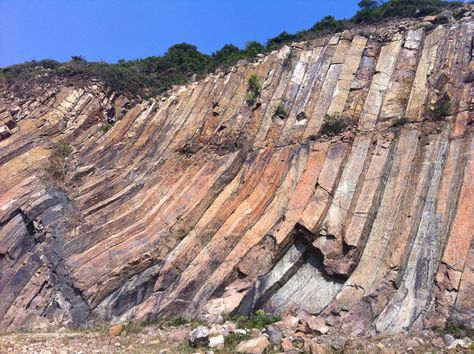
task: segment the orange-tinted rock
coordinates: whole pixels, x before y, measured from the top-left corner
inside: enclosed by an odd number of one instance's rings
[[[113,326],[109,328],[109,336],[114,337],[120,336],[124,330],[125,329],[124,325],[120,324]]]
[[[35,94],[18,96],[2,83],[0,92],[0,331],[44,328],[57,325],[84,325],[94,321],[147,321],[175,315],[194,316],[220,321],[229,313],[249,314],[261,309],[272,314],[308,313],[304,330],[323,333],[342,329],[353,335],[376,331],[396,331],[444,324],[448,319],[472,326],[473,320],[473,151],[474,85],[464,81],[473,68],[472,43],[474,24],[469,18],[425,32],[415,20],[401,20],[395,25],[374,26],[385,41],[369,38],[354,30],[279,49],[262,58],[171,90],[165,95],[148,100],[133,100],[107,91],[100,83],[85,83],[81,88],[59,80],[50,85],[32,81],[24,89]],[[345,117],[352,125],[334,136],[320,136],[327,114]],[[246,102],[247,79],[255,73],[263,86],[259,104],[250,108]],[[437,103],[449,96],[451,116],[431,119]],[[113,106],[118,122],[106,133],[102,128]],[[287,109],[288,118],[274,117],[280,102]],[[254,346],[257,351],[269,345],[260,336]],[[404,116],[410,118],[406,125],[394,126]],[[308,350],[320,352],[326,349],[308,344]],[[297,330],[297,317],[286,330]]]

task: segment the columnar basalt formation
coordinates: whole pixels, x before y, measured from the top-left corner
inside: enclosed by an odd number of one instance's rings
[[[62,81],[51,84],[32,83],[15,93],[3,86],[0,105],[0,331],[65,324],[85,325],[94,321],[144,321],[180,314],[213,318],[223,313],[249,313],[261,308],[272,313],[290,312],[321,317],[332,330],[350,333],[389,332],[443,325],[449,320],[474,327],[474,80],[469,80],[474,70],[473,21],[469,14],[458,21],[433,28],[408,21],[368,34],[354,30],[280,49],[252,63],[243,63],[150,100],[131,100],[107,90],[100,82],[79,86]],[[250,107],[246,101],[248,78],[255,73],[264,86],[257,102]],[[328,115],[348,122],[344,131],[329,136],[321,133]],[[274,114],[280,104],[288,111],[286,116]],[[102,129],[106,121],[117,121],[109,131]]]

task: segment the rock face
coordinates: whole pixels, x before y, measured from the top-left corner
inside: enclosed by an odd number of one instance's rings
[[[144,321],[174,315],[210,317],[206,309],[245,314],[261,308],[270,313],[305,313],[330,332],[339,329],[354,335],[372,332],[393,332],[443,324],[448,320],[474,327],[474,82],[465,79],[474,71],[473,20],[467,17],[431,30],[410,22],[380,29],[377,36],[355,31],[282,48],[253,63],[244,63],[151,100],[133,101],[104,89],[99,82],[83,86],[35,84],[16,93],[3,86],[0,102],[0,328],[1,332],[59,325],[83,325],[96,321]],[[334,136],[320,135],[326,116],[343,117],[350,123],[346,130]],[[255,73],[264,86],[257,104],[250,108],[246,102],[247,81]],[[288,116],[274,116],[278,105],[283,104]],[[106,122],[117,120],[111,130],[102,129]]]

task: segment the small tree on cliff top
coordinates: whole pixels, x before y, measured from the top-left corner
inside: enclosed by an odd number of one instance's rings
[[[379,2],[375,0],[361,0],[358,4],[358,6],[362,9],[374,9],[379,6]]]

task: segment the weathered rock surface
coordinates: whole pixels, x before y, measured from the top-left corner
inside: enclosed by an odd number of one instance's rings
[[[188,338],[190,345],[195,346],[203,345],[207,345],[209,341],[209,329],[205,326],[198,326],[198,327],[194,329],[189,333]]]
[[[465,81],[474,69],[473,19],[466,18],[431,30],[410,22],[381,29],[378,36],[348,33],[286,47],[267,56],[169,92],[166,96],[135,102],[105,90],[99,82],[81,87],[62,84],[47,86],[39,83],[15,93],[3,86],[0,103],[0,330],[33,329],[57,325],[83,325],[96,321],[144,321],[174,315],[218,317],[219,313],[249,313],[260,308],[275,314],[303,312],[311,316],[315,331],[344,331],[352,335],[418,329],[451,321],[474,326],[474,83]],[[352,123],[345,131],[333,137],[319,136],[326,114],[343,116]],[[258,106],[249,107],[246,102],[247,79],[255,73],[264,85]],[[112,111],[117,122],[107,133],[102,128]],[[289,114],[284,120],[273,115],[281,102]],[[438,117],[433,113],[444,102],[449,114]],[[407,124],[396,126],[401,117],[409,119]]]
[[[236,353],[239,346],[245,352],[260,353],[263,348],[267,347],[266,352],[278,353],[295,353],[330,354],[336,352],[345,354],[360,353],[411,353],[418,354],[442,352],[453,353],[472,353],[474,342],[469,338],[455,339],[451,346],[446,346],[439,334],[429,331],[407,333],[387,334],[370,338],[363,337],[353,338],[346,338],[339,335],[297,338],[285,338],[281,346],[269,344],[265,336],[259,336],[250,340],[241,340],[236,343],[227,343],[222,350],[209,348],[209,346],[191,347],[186,338],[182,338],[176,334],[192,329],[189,325],[160,328],[156,326],[151,325],[137,328],[129,333],[124,334],[118,337],[109,337],[106,333],[99,330],[85,330],[77,331],[64,328],[54,332],[16,333],[3,334],[0,338],[0,353],[49,353],[53,354],[78,353],[111,353],[170,354],[197,353],[202,354],[221,353]]]
[[[251,354],[262,354],[270,344],[269,340],[264,336],[259,336],[259,337],[247,340],[242,342],[236,347],[236,352],[238,353]]]

